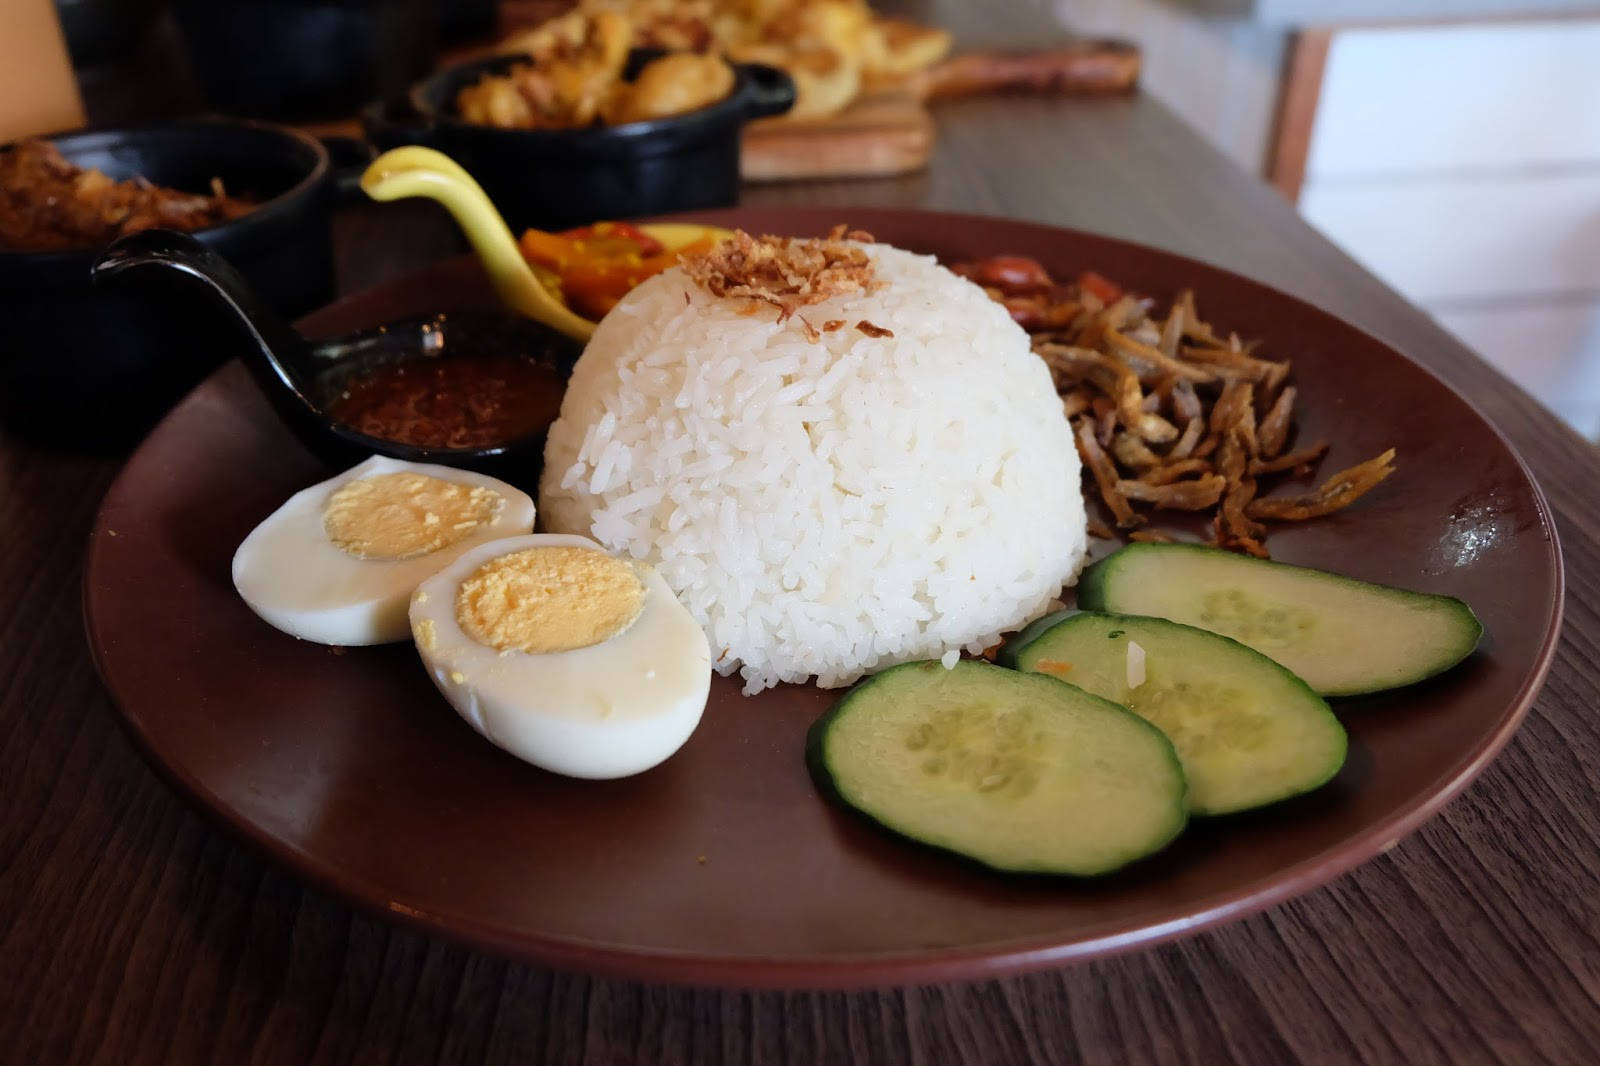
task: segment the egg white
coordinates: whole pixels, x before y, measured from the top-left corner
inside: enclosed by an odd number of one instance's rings
[[[337,476],[295,494],[255,528],[236,550],[231,573],[240,596],[264,621],[295,637],[330,645],[359,646],[408,640],[407,602],[417,585],[471,549],[494,540],[530,531],[535,519],[535,506],[530,496],[495,478],[444,466],[412,463],[375,456]],[[360,559],[340,549],[326,535],[323,516],[328,499],[343,486],[360,478],[391,473],[414,473],[473,487],[484,487],[500,493],[505,502],[497,516],[464,539],[433,552],[401,560]]]
[[[636,775],[664,761],[682,746],[699,722],[709,690],[711,670],[709,647],[703,631],[653,568],[634,562],[645,591],[640,615],[627,629],[600,643],[575,650],[542,654],[498,650],[475,641],[461,629],[455,610],[459,586],[480,567],[498,556],[538,547],[605,548],[585,536],[538,534],[511,538],[475,548],[418,587],[409,610],[414,635],[423,622],[432,622],[432,641],[418,640],[418,651],[437,688],[464,719],[489,741],[533,765],[567,776],[602,779]]]

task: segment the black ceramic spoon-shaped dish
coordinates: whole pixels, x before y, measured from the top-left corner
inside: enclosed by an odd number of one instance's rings
[[[444,361],[519,358],[545,370],[550,383],[545,400],[554,401],[582,346],[543,325],[518,316],[482,311],[458,311],[404,319],[332,340],[312,342],[279,318],[224,258],[184,233],[150,229],[115,241],[92,268],[96,283],[111,283],[127,271],[144,268],[173,270],[195,279],[237,322],[246,339],[238,353],[274,409],[303,444],[326,463],[349,464],[376,453],[408,461],[464,467],[499,474],[535,475],[541,463],[546,430],[556,411],[552,402],[545,424],[511,438],[471,447],[422,445],[370,435],[335,417],[332,410],[353,384],[395,364],[427,370]]]

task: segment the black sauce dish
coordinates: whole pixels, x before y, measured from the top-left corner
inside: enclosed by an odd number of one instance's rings
[[[568,130],[504,129],[462,121],[454,104],[460,90],[527,60],[523,55],[501,55],[446,69],[414,86],[406,100],[374,104],[362,115],[369,138],[382,150],[414,143],[438,149],[462,165],[484,188],[514,231],[526,228],[559,229],[593,222],[734,205],[738,199],[741,131],[747,122],[787,112],[796,98],[793,82],[782,70],[757,64],[734,64],[735,82],[727,97],[694,111],[655,120]],[[631,79],[659,51],[635,50],[624,74]]]
[[[101,250],[87,247],[62,251],[0,251],[0,308],[6,341],[0,348],[0,431],[19,439],[59,448],[102,451],[129,445],[169,406],[222,360],[217,339],[225,325],[214,309],[165,277],[151,277],[113,292],[92,290],[89,273]],[[257,200],[258,206],[239,218],[195,231],[194,238],[234,262],[265,303],[284,315],[295,316],[329,301],[334,288],[329,223],[336,177],[327,146],[297,131],[244,121],[194,120],[135,128],[71,133],[49,138],[71,163],[100,170],[118,180],[140,176],[158,185],[204,192],[217,177],[230,194]]]
[[[564,383],[583,345],[539,323],[506,312],[454,311],[405,318],[342,337],[314,341],[303,336],[274,311],[227,260],[191,236],[155,229],[114,241],[93,268],[97,287],[112,289],[154,276],[186,286],[231,323],[223,355],[238,355],[280,418],[309,451],[330,466],[346,466],[376,453],[412,462],[441,464],[523,479],[537,476],[545,439],[545,429],[476,448],[427,447],[367,435],[336,419],[329,410],[353,381],[386,367],[515,355],[549,369],[551,380]]]

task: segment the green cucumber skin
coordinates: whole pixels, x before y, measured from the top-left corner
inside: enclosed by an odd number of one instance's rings
[[[1317,790],[1333,779],[1343,767],[1348,754],[1348,735],[1324,698],[1300,678],[1266,655],[1230,637],[1162,618],[1097,611],[1079,610],[1060,620],[1014,652],[1021,671],[1030,669],[1024,664],[1030,650],[1039,652],[1052,631],[1064,625],[1105,623],[1111,626],[1128,630],[1169,628],[1184,631],[1219,645],[1285,680],[1311,703],[1320,705],[1338,734],[1339,746],[1320,777],[1309,779],[1300,787],[1242,806],[1216,810],[1191,808],[1190,814],[1197,817],[1216,817],[1267,807]]]
[[[1176,559],[1186,552],[1211,557],[1222,555],[1250,566],[1311,576],[1312,580],[1327,580],[1366,592],[1414,603],[1426,603],[1455,616],[1462,637],[1454,651],[1421,666],[1416,673],[1391,683],[1371,681],[1325,688],[1319,694],[1328,697],[1351,697],[1392,690],[1416,684],[1454,668],[1476,651],[1485,630],[1469,605],[1457,597],[1418,592],[1394,586],[1362,581],[1332,572],[1246,556],[1196,544],[1134,543],[1126,546],[1086,568],[1078,583],[1077,602],[1081,610],[1113,613],[1125,609],[1108,588],[1120,567],[1142,556]],[[1174,580],[1182,581],[1181,573],[1174,575]]]
[[[903,831],[854,804],[839,788],[827,760],[826,739],[834,723],[848,711],[851,703],[894,672],[942,665],[936,660],[910,662],[891,667],[856,683],[808,728],[805,746],[805,763],[821,795],[853,815],[901,840],[910,842],[922,849],[954,858],[967,866],[1017,879],[1036,878],[1071,881],[1094,882],[1122,872],[1164,851],[1186,828],[1189,816],[1183,788],[1176,797],[1177,816],[1169,835],[1148,850],[1114,866],[1094,871],[1073,871],[1045,869],[1034,866],[1004,866],[990,863],[961,851],[921,839]],[[1088,699],[1135,720],[1152,731],[1161,741],[1181,785],[1184,781],[1182,765],[1169,739],[1157,727],[1122,706],[1047,675],[1035,675],[1063,686]],[[957,668],[973,667],[1015,673],[1009,669],[985,663],[963,660]]]
[[[1076,603],[1079,610],[1110,613],[1105,588],[1107,577],[1113,567],[1109,565],[1120,558],[1126,560],[1124,553],[1144,547],[1134,542],[1125,546],[1084,568],[1080,574],[1076,589]]]
[[[1055,625],[1078,612],[1076,608],[1066,608],[1045,615],[1029,623],[1016,633],[1005,639],[995,659],[996,665],[1017,670],[1016,653],[1020,648]]]

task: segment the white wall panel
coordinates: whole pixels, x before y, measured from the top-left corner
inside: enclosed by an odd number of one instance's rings
[[[1600,435],[1600,300],[1591,302],[1557,303],[1441,309],[1434,312],[1436,318],[1453,333],[1588,436]]]
[[[1600,290],[1600,166],[1592,170],[1537,177],[1506,176],[1468,179],[1416,179],[1374,184],[1312,182],[1304,188],[1299,207],[1304,217],[1404,295],[1417,302],[1451,298],[1561,293]]]
[[[1600,20],[1588,19],[1344,30],[1333,36],[1306,169],[1311,180],[1373,175],[1542,167],[1600,160]]]

